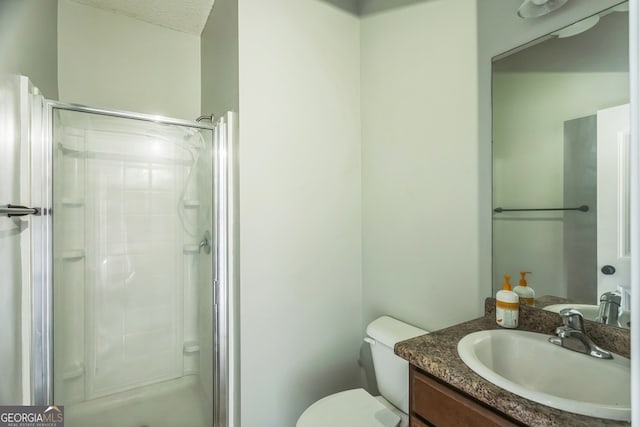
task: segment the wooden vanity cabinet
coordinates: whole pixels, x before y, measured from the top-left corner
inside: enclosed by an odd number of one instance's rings
[[[448,385],[444,384],[428,374],[411,365],[410,374],[410,427],[425,427],[429,426],[442,427],[453,427],[457,426],[465,427],[522,426],[504,415],[490,409],[473,399],[464,395]]]

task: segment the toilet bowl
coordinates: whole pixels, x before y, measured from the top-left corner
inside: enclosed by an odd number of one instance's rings
[[[402,417],[407,418],[407,415],[398,410],[380,396],[374,397],[362,388],[358,388],[337,393],[324,397],[307,408],[297,421],[296,427],[368,427],[396,427],[401,425]]]
[[[408,363],[393,353],[395,343],[427,333],[428,332],[387,316],[382,316],[368,325],[366,342],[370,344],[377,383],[381,396],[373,396],[361,388],[344,391],[327,396],[317,401],[307,408],[297,421],[296,427],[407,427],[409,423],[408,414]]]

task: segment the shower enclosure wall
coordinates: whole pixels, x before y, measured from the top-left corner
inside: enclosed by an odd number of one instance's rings
[[[234,121],[231,113],[213,125],[89,108],[45,100],[35,92],[27,97],[34,108],[28,121],[30,152],[20,177],[31,182],[20,184],[24,194],[29,186],[30,197],[20,197],[21,204],[37,206],[37,215],[0,218],[6,225],[11,221],[31,236],[31,249],[20,247],[21,256],[30,258],[31,268],[22,275],[22,338],[30,341],[20,352],[24,403],[64,405],[66,426],[227,426],[228,386],[228,305],[231,258],[228,251],[230,245],[229,188],[232,182],[228,160],[233,149],[229,136]]]

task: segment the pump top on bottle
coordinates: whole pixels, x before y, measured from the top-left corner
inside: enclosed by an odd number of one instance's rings
[[[533,274],[530,272],[520,272],[521,278],[518,285],[512,290],[518,295],[520,304],[534,305],[535,297],[535,293],[533,289],[528,285],[526,278],[526,274]]]

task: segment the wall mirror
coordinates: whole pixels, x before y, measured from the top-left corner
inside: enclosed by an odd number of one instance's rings
[[[567,299],[574,303],[597,305],[602,294],[609,291],[620,292],[623,309],[627,303],[630,284],[629,267],[628,143],[629,110],[628,3],[624,2],[493,59],[492,75],[493,199],[493,294],[502,287],[503,275],[510,274],[513,287],[518,284],[521,272],[532,272],[526,279],[538,297],[553,296]]]

